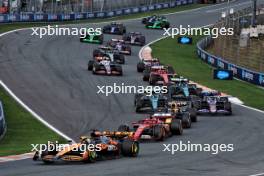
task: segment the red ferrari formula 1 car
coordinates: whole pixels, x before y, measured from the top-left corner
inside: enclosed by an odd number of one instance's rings
[[[169,122],[171,123],[167,123],[160,119],[152,116],[148,118],[132,123],[133,127],[132,132],[134,133],[133,134],[132,138],[137,141],[141,139],[153,139],[159,141],[160,141],[174,134],[175,135],[182,135],[183,131],[182,124],[181,120],[175,118]],[[118,131],[125,131],[129,132],[130,131],[130,127],[126,125],[120,125],[118,129]]]
[[[149,81],[150,85],[168,85],[170,82],[170,76],[171,76],[175,74],[174,69],[170,66],[154,66],[148,69],[145,69],[143,72],[143,81]]]

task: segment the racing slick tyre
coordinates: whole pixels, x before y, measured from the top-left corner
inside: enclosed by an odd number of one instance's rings
[[[123,125],[125,124],[119,126],[117,131],[122,132],[129,132],[130,130],[129,126],[127,125]]]
[[[123,55],[114,54],[114,59],[116,62],[117,60],[119,64],[125,64],[125,56]]]
[[[54,163],[54,160],[50,160],[44,159],[42,158],[48,155],[53,155],[55,157],[58,152],[57,152],[55,148],[53,151],[49,151],[48,147],[49,148],[50,147],[46,146],[46,150],[43,150],[40,157],[41,157],[42,161],[46,164],[50,164]]]
[[[147,18],[143,18],[142,20],[142,24],[146,24],[147,22]]]
[[[180,119],[177,119],[173,118],[171,124],[170,129],[171,127],[171,131],[173,135],[182,135],[183,132],[182,123]]]
[[[128,34],[124,34],[122,39],[125,41],[130,41],[130,38]]]
[[[188,115],[190,114],[184,113],[182,117],[182,124],[183,128],[191,128],[191,121],[192,123],[190,116]]]
[[[150,74],[150,70],[145,69],[143,72],[143,81],[148,81],[149,79]]]
[[[141,112],[140,109],[141,108],[136,101],[135,105],[135,109],[136,113],[140,113]]]
[[[162,141],[164,139],[165,135],[165,131],[163,127],[159,125],[155,125],[157,126],[154,126],[153,131],[153,135],[155,139],[155,140],[160,141]]]
[[[198,120],[197,116],[197,112],[194,108],[190,108],[189,111],[190,112],[191,122],[197,122]]]
[[[168,74],[175,74],[175,71],[173,67],[172,66],[168,66]]]
[[[123,31],[122,35],[126,33],[126,28],[124,28]]]
[[[167,22],[162,24],[162,28],[166,28],[166,29],[170,28],[170,23]]]
[[[93,52],[93,57],[97,57],[102,55],[100,51],[101,50],[95,49]]]
[[[146,41],[145,36],[142,36],[139,38],[140,46],[144,46],[145,44],[145,39]]]
[[[232,115],[232,110],[231,103],[230,102],[226,102],[224,106],[224,109],[229,112],[225,113],[226,116]]]
[[[137,72],[143,72],[145,68],[144,63],[142,62],[138,62],[137,67]]]
[[[138,155],[139,151],[139,143],[136,141],[131,140],[127,139],[125,139],[121,144],[121,152],[124,156],[135,157]]]
[[[151,85],[155,85],[158,79],[156,75],[152,75],[149,79],[149,84]]]
[[[87,152],[88,158],[85,160],[82,161],[85,163],[95,163],[97,158],[97,156],[96,151],[88,151],[90,150],[86,151]]]
[[[95,61],[91,60],[88,62],[88,69],[90,72],[93,68],[94,62]]]
[[[103,44],[104,37],[103,34],[99,36],[99,44]]]

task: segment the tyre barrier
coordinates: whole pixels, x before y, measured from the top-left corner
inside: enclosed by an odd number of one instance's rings
[[[37,13],[32,13],[10,14],[0,14],[0,23],[22,22],[44,22],[63,21],[67,21],[78,20],[89,19],[104,18],[117,16],[126,15],[144,12],[161,9],[172,8],[183,5],[191,4],[195,3],[196,0],[172,0],[171,2],[165,3],[159,3],[147,6],[134,7],[118,9],[117,10],[101,12],[91,12],[79,13],[63,14],[59,14]]]
[[[215,56],[211,54],[204,50],[208,47],[208,46],[212,44],[213,40],[211,36],[209,36],[204,38],[197,43],[197,53],[199,58],[208,64],[216,68],[225,69],[233,71],[233,75],[237,78],[244,81],[263,87],[264,87],[264,73],[257,72],[244,68],[228,62],[228,61],[222,58]]]

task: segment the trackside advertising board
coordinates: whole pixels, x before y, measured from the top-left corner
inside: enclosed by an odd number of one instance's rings
[[[238,66],[228,62],[222,58],[217,57],[205,51],[204,48],[205,48],[209,45],[210,45],[212,40],[211,37],[207,37],[198,42],[197,47],[197,53],[199,57],[200,58],[205,62],[211,65],[216,68],[229,70],[233,72],[233,76],[237,78],[253,84],[258,85],[264,87],[264,73],[255,72],[251,70]]]

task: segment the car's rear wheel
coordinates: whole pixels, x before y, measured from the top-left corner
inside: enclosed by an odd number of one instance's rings
[[[145,69],[143,72],[143,81],[148,81],[149,80],[150,72],[150,71]]]
[[[124,156],[134,157],[138,156],[139,150],[139,143],[136,141],[131,140],[127,139],[126,139],[122,142],[121,147],[121,151]]]
[[[164,139],[165,135],[165,131],[163,127],[159,125],[155,125],[157,126],[154,126],[153,131],[153,135],[155,139],[155,140],[160,141],[162,141]]]
[[[92,60],[91,59],[88,63],[88,69],[90,72],[93,68],[94,61]]]
[[[143,72],[145,67],[144,63],[143,62],[139,62],[137,65],[137,71],[139,72]]]
[[[198,120],[197,116],[197,112],[195,108],[190,108],[189,113],[190,111],[191,121],[193,122],[197,122]]]
[[[183,132],[182,123],[180,119],[174,119],[176,118],[172,119],[171,126],[170,125],[172,134],[177,135],[182,135]]]
[[[190,114],[184,113],[182,117],[182,122],[183,128],[191,128],[191,119],[189,115]]]

